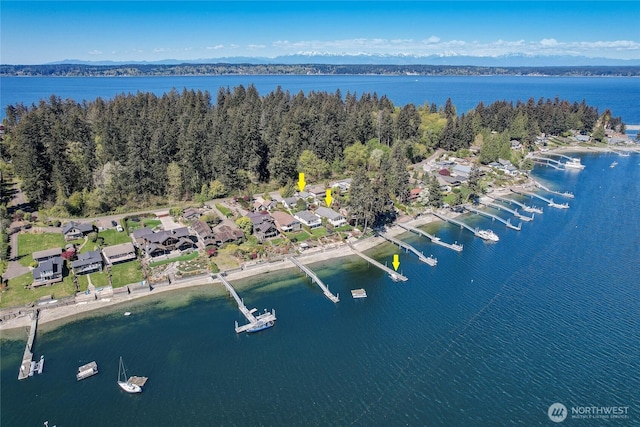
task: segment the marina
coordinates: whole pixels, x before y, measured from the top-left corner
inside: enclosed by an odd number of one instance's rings
[[[493,208],[499,211],[505,211],[510,213],[523,221],[532,221],[534,218],[534,213],[531,217],[520,214],[517,210],[511,209],[502,205],[486,201],[479,200],[479,204],[489,207]]]
[[[98,372],[98,367],[96,361],[91,362],[81,366],[77,370],[76,377],[77,381],[85,379],[97,374]]]
[[[498,241],[499,237],[494,233],[490,230],[481,230],[477,228],[473,228],[461,221],[459,221],[441,214],[434,212],[433,214],[444,221],[448,222],[452,224],[457,225],[470,231],[477,237],[484,239],[482,240]]]
[[[382,270],[388,274],[389,278],[396,282],[401,282],[399,281],[405,282],[409,279],[405,276],[384,265],[354,248],[350,243],[349,245],[354,254],[358,255],[365,260],[370,264],[375,266]]]
[[[267,312],[265,308],[265,312],[257,316],[253,315],[257,310],[256,308],[249,310],[245,305],[243,301],[239,296],[231,284],[225,279],[223,273],[212,276],[215,279],[219,279],[224,286],[235,300],[241,313],[243,314],[249,323],[242,326],[239,326],[237,321],[235,321],[235,329],[236,333],[249,332],[255,332],[266,329],[274,325],[276,319],[275,310]]]
[[[535,193],[528,192],[511,188],[511,191],[515,193],[523,196],[527,196],[531,198],[537,198],[547,203],[549,205],[548,206],[560,209],[568,209],[569,207],[568,203],[559,204],[554,202],[553,199],[549,199],[539,195]]]
[[[411,252],[415,254],[421,262],[423,262],[431,266],[437,265],[437,260],[433,256],[425,257],[424,254],[411,245],[398,239],[389,236],[383,233],[379,233],[379,235],[388,241],[399,246],[401,248],[405,249],[406,252]]]
[[[406,230],[425,237],[430,238],[431,242],[458,252],[461,252],[463,249],[463,245],[457,244],[457,242],[453,244],[447,243],[441,240],[440,238],[426,232],[418,228],[406,225],[407,224],[398,223],[397,225],[402,228]]]
[[[332,294],[328,288],[316,274],[310,269],[293,257],[287,258],[302,271],[305,275],[311,279],[312,283],[316,283],[321,289],[326,297],[335,303],[339,302],[339,296]]]
[[[493,219],[491,221],[496,220],[505,224],[509,228],[519,231],[521,230],[521,223],[517,226],[515,226],[510,223],[510,219],[505,220],[498,216],[475,208],[469,205],[463,205],[464,209],[470,212],[478,214]]]

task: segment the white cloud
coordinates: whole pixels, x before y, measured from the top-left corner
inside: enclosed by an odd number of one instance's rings
[[[91,55],[102,55],[103,52],[99,50],[94,49],[94,50],[89,51],[88,54]]]
[[[248,48],[252,50],[259,49],[263,49],[267,46],[260,44],[250,44],[249,43]]]
[[[223,49],[224,47],[224,45],[220,44],[213,46],[207,46],[206,49],[209,50],[216,50]]]

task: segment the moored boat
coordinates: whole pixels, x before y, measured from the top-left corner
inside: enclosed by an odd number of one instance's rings
[[[118,384],[122,390],[128,393],[138,393],[142,392],[142,387],[139,385],[132,382],[127,376],[122,357],[120,357],[118,379]]]
[[[581,162],[579,158],[571,158],[573,159],[569,160],[564,164],[565,168],[578,169],[584,169],[586,165],[581,164]]]
[[[485,240],[493,241],[495,242],[499,241],[499,237],[491,230],[478,230],[476,233],[477,236]]]
[[[247,329],[247,333],[254,333],[273,327],[275,322],[272,320],[266,321],[260,320],[254,324],[251,328]]]

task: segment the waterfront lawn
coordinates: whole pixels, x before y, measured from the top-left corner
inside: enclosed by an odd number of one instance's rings
[[[310,238],[311,238],[311,236],[307,231],[301,230],[296,232],[291,232],[285,233],[285,234],[290,241],[295,242],[303,242]]]
[[[113,288],[123,287],[124,286],[132,283],[141,282],[144,278],[139,261],[131,261],[126,263],[116,264],[111,266],[111,279]]]
[[[316,238],[320,238],[326,236],[328,233],[326,228],[324,227],[319,227],[312,230],[311,231],[312,235]]]
[[[25,266],[29,266],[34,261],[31,253],[35,252],[58,247],[64,249],[65,243],[62,233],[20,233],[18,236],[18,257],[20,265]]]
[[[33,277],[31,272],[9,280],[8,289],[2,292],[0,304],[0,308],[20,306],[25,306],[30,303],[35,302],[40,298],[44,296],[51,295],[56,299],[75,295],[75,286],[71,275],[66,276],[62,282],[54,284],[51,286],[43,286],[32,289],[25,288],[33,283]],[[88,283],[85,278],[84,282],[79,280],[80,291],[86,291]]]

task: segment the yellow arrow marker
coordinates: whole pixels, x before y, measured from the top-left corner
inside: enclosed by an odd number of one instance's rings
[[[305,173],[299,173],[299,178],[298,185],[299,191],[303,191],[306,185],[304,174]]]
[[[327,189],[326,191],[326,195],[325,200],[327,207],[330,207],[332,203],[332,193],[331,189]]]
[[[399,267],[400,263],[399,259],[399,255],[398,254],[394,254],[394,258],[392,263],[395,270],[397,271]]]

